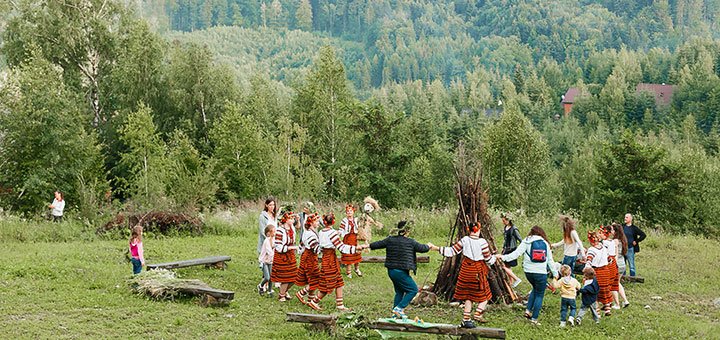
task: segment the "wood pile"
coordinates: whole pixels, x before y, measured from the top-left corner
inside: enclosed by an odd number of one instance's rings
[[[488,241],[492,254],[499,253],[492,233],[493,223],[488,211],[488,200],[487,189],[483,188],[482,179],[482,167],[479,161],[470,159],[461,144],[458,150],[458,158],[455,165],[456,185],[455,190],[459,205],[454,225],[450,228],[448,240],[448,244],[453,244],[465,236],[469,234],[467,226],[478,221],[482,226],[480,236]],[[433,292],[440,298],[451,301],[453,296],[463,256],[459,255],[454,257],[444,259],[435,281]],[[488,279],[492,293],[491,303],[501,303],[510,304],[520,299],[511,286],[511,281],[502,268],[502,263],[498,261],[490,268]]]
[[[173,232],[184,232],[197,234],[201,234],[203,224],[201,220],[194,216],[186,214],[161,211],[149,211],[151,212],[133,214],[121,213],[117,214],[114,218],[101,227],[96,230],[97,234],[102,234],[114,230],[126,228],[130,229],[137,225],[141,225],[144,232],[149,232],[165,234]]]

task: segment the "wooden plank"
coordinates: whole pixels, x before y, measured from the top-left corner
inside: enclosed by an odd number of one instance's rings
[[[631,282],[644,283],[644,281],[645,281],[643,277],[635,276],[622,275],[622,277],[621,281],[624,282]]]
[[[231,256],[215,256],[211,257],[187,260],[155,264],[148,264],[147,266],[148,270],[160,268],[169,269],[181,268],[199,265],[214,265],[223,266],[218,263],[223,263],[231,260]]]
[[[302,313],[292,313],[288,312],[286,315],[286,321],[292,322],[309,323],[332,323],[334,324],[337,319],[337,316],[331,315],[312,314]]]
[[[217,299],[234,300],[234,291],[229,291],[221,290],[208,287],[189,285],[184,285],[186,286],[179,287],[178,290],[184,293],[189,294],[196,295],[200,296],[207,295],[211,296]]]
[[[368,328],[394,331],[407,332],[450,335],[453,336],[461,336],[470,335],[479,337],[501,339],[506,339],[505,329],[488,328],[480,327],[470,329],[448,324],[439,324],[435,326],[426,328],[410,324],[403,324],[381,321],[373,321],[368,324]]]
[[[384,263],[386,258],[385,256],[363,256],[362,258],[362,262],[365,263]],[[423,256],[417,256],[417,263],[429,263],[429,256],[425,255]]]

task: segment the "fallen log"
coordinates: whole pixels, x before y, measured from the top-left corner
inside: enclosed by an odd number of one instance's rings
[[[505,329],[477,327],[470,329],[448,324],[432,324],[429,326],[420,326],[409,323],[400,323],[377,320],[379,321],[373,321],[368,324],[368,328],[393,331],[408,332],[434,334],[438,334],[454,336],[460,336],[463,338],[474,338],[481,337],[485,338],[506,339]]]
[[[155,264],[148,264],[147,267],[148,270],[153,269],[172,269],[181,268],[199,265],[204,265],[207,267],[214,267],[220,269],[226,269],[228,265],[224,262],[232,260],[230,256],[214,256],[210,257],[195,259],[178,261]]]
[[[307,323],[311,324],[311,329],[315,330],[328,332],[332,332],[336,324],[337,316],[333,315],[308,314],[304,313],[286,313],[286,321],[290,322]]]
[[[173,300],[177,297],[182,296],[198,296],[202,298],[200,302],[203,306],[216,305],[225,305],[234,299],[234,291],[229,291],[216,289],[199,280],[191,279],[180,279],[176,278],[174,272],[163,269],[157,270],[150,270],[134,276],[130,281],[131,287],[137,293],[146,295],[158,300]]]
[[[387,257],[383,256],[363,256],[362,259],[362,263],[384,263]],[[425,255],[426,256],[417,256],[417,263],[429,263],[429,256]]]
[[[622,275],[621,282],[629,282],[644,283],[644,281],[645,281],[643,277],[635,276]]]

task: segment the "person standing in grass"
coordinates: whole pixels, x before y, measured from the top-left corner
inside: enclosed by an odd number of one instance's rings
[[[273,244],[276,226],[275,226],[274,222],[269,222],[265,228],[265,239],[259,257],[259,261],[262,266],[263,278],[257,287],[259,295],[262,295],[266,293],[271,297],[274,292],[272,289],[272,283],[270,279],[271,275],[274,252]]]
[[[382,240],[371,243],[368,247],[372,250],[381,249],[386,249],[385,267],[392,282],[395,290],[395,295],[392,312],[395,318],[406,319],[405,309],[416,295],[418,291],[417,285],[410,275],[410,271],[416,272],[417,266],[416,253],[427,253],[430,249],[429,245],[421,244],[408,236],[410,232],[410,226],[407,221],[399,221],[396,229],[392,231],[390,236]]]
[[[277,226],[277,201],[272,197],[270,197],[265,200],[264,208],[259,217],[259,227],[258,231],[259,233],[257,249],[257,253],[260,254],[262,250],[262,246],[266,236],[265,230],[267,225],[271,223]],[[262,269],[262,262],[260,265]]]
[[[336,310],[343,312],[352,310],[346,307],[343,300],[343,289],[344,283],[340,271],[339,261],[336,254],[337,249],[343,254],[348,254],[357,253],[361,248],[345,244],[341,240],[338,232],[332,227],[335,222],[335,218],[334,214],[330,213],[323,216],[323,221],[324,227],[318,234],[319,243],[322,254],[319,288],[320,293],[314,298],[310,299],[307,305],[316,310],[323,310],[318,304],[322,298],[334,291],[336,295]]]
[[[590,266],[583,269],[583,286],[578,292],[582,294],[581,303],[581,307],[577,315],[576,324],[580,325],[585,314],[589,310],[590,310],[596,323],[600,323],[600,316],[597,310],[597,299],[600,287],[596,278],[595,272]]]
[[[575,228],[576,222],[569,216],[562,215],[560,218],[563,231],[563,240],[556,243],[552,244],[552,248],[557,248],[563,245],[564,255],[562,262],[563,265],[568,265],[571,269],[575,267],[575,263],[579,254],[585,254],[585,249]]]
[[[346,216],[342,221],[340,227],[340,233],[343,239],[343,243],[352,246],[358,246],[358,222],[354,215],[356,208],[351,204],[347,204],[345,207]],[[360,277],[363,275],[359,268],[359,264],[362,260],[362,255],[359,253],[347,254],[343,253],[341,256],[341,263],[346,266],[346,274],[348,278],[352,278],[351,268],[354,266],[356,274]]]
[[[519,245],[515,251],[509,254],[503,255],[495,255],[500,259],[505,262],[516,260],[519,256],[524,255],[523,264],[523,270],[529,283],[533,288],[529,296],[525,316],[534,325],[539,325],[538,319],[540,312],[546,288],[548,287],[548,269],[552,272],[553,277],[558,278],[557,269],[552,264],[553,260],[550,251],[550,245],[543,229],[538,226],[533,226],[528,235]]]
[[[500,217],[504,226],[504,240],[502,252],[503,255],[509,254],[517,249],[517,244],[522,241],[520,234],[516,226],[515,226],[509,213],[502,213]],[[503,263],[503,268],[507,275],[513,280],[512,287],[515,288],[523,281],[512,271],[512,267],[518,266],[517,259],[509,262]]]
[[[142,238],[143,227],[137,224],[132,230],[131,235],[129,242],[129,249],[131,257],[131,261],[133,268],[133,274],[136,275],[140,273],[145,265],[144,251],[143,247]]]
[[[636,276],[635,254],[640,252],[640,243],[646,238],[646,234],[639,228],[633,224],[633,214],[627,213],[624,218],[625,223],[623,227],[625,236],[626,236],[628,244],[628,249],[627,253],[625,257],[627,261],[629,269],[629,276]]]
[[[54,191],[54,199],[52,203],[48,206],[51,211],[51,215],[54,222],[61,222],[63,217],[65,204],[64,198],[64,194],[60,191]]]
[[[461,328],[475,328],[475,324],[471,319],[472,307],[473,303],[478,303],[472,319],[483,324],[488,321],[483,317],[488,301],[493,297],[487,278],[490,266],[496,262],[496,257],[492,255],[487,241],[480,237],[481,224],[475,223],[468,226],[469,235],[462,238],[450,247],[438,247],[429,242],[428,246],[432,249],[436,250],[445,257],[453,257],[459,254],[463,255],[460,271],[458,276],[453,299],[464,301],[463,320],[461,324]]]
[[[306,216],[303,228],[305,229],[301,237],[300,250],[302,254],[295,281],[295,285],[303,288],[294,294],[300,302],[307,305],[309,301],[315,298],[316,291],[319,287],[320,279],[320,273],[318,267],[318,255],[321,251],[317,232],[317,228],[320,223],[320,216],[316,214],[311,214]],[[308,301],[304,300],[307,295]]]
[[[625,260],[624,256],[627,252],[628,246],[621,224],[616,223],[611,224],[612,229],[613,241],[615,245],[616,253],[615,261],[618,267],[617,280],[617,292],[613,291],[613,296],[614,302],[613,309],[620,309],[620,298],[623,298],[622,308],[628,307],[630,304],[626,296],[624,288],[621,282],[622,276],[626,269]]]
[[[290,299],[289,289],[294,284],[297,273],[297,267],[295,250],[297,249],[295,242],[295,213],[288,211],[283,214],[280,220],[281,224],[276,230],[274,241],[274,247],[273,264],[271,270],[271,281],[280,283],[279,301],[284,302]]]
[[[594,270],[599,287],[598,297],[597,300],[603,304],[603,308],[606,316],[611,316],[611,309],[612,295],[610,290],[610,286],[613,278],[611,269],[609,265],[609,254],[607,248],[603,246],[602,239],[599,232],[590,230],[588,233],[588,239],[591,245],[587,250],[587,252],[585,268],[591,268]]]
[[[572,277],[572,271],[570,266],[566,265],[562,265],[560,269],[560,273],[562,277],[560,280],[554,279],[553,282],[554,287],[560,289],[561,299],[561,304],[560,327],[566,327],[566,321],[572,326],[574,326],[574,319],[576,315],[577,306],[576,305],[576,299],[577,291],[583,287],[581,285],[576,279]]]

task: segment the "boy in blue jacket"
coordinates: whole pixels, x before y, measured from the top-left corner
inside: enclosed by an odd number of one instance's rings
[[[583,279],[583,287],[578,292],[582,294],[582,305],[578,313],[578,315],[575,321],[577,325],[580,325],[583,317],[589,308],[596,323],[600,323],[600,317],[597,311],[597,299],[600,288],[596,278],[595,277],[595,272],[592,267],[588,267],[583,270],[584,281]]]

